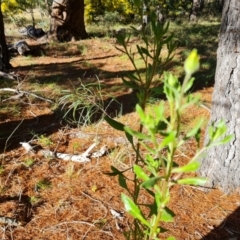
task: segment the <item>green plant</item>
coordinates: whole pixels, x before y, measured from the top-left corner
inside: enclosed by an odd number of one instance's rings
[[[30,158],[26,158],[28,159],[25,159],[23,163],[22,163],[24,166],[29,168],[29,167],[33,166],[34,162],[34,159]]]
[[[195,79],[190,76],[199,69],[199,58],[196,50],[192,51],[184,63],[185,77],[182,83],[171,73],[164,72],[164,77],[156,84],[153,80],[157,72],[162,72],[165,64],[171,60],[171,54],[174,48],[171,42],[172,36],[164,37],[168,31],[168,23],[164,28],[153,21],[152,20],[151,25],[153,31],[154,37],[152,41],[152,46],[150,49],[150,40],[143,34],[143,40],[146,47],[137,46],[138,52],[141,57],[144,61],[146,70],[144,75],[141,74],[135,63],[133,54],[128,50],[126,42],[130,39],[123,36],[118,37],[118,43],[123,47],[118,49],[127,55],[135,69],[135,74],[128,74],[123,80],[124,84],[137,91],[138,102],[136,109],[140,119],[140,124],[138,130],[133,129],[108,117],[105,118],[108,123],[117,130],[124,131],[135,153],[135,159],[132,168],[135,177],[131,180],[124,174],[128,170],[121,171],[112,166],[112,172],[107,174],[114,176],[118,176],[119,184],[122,187],[128,192],[128,196],[122,193],[121,197],[127,212],[134,217],[133,226],[130,231],[124,233],[126,239],[146,239],[151,240],[160,239],[160,234],[167,230],[161,226],[163,222],[173,222],[174,214],[168,207],[171,187],[176,184],[198,185],[202,185],[207,181],[204,178],[192,176],[191,173],[196,171],[199,167],[198,159],[207,148],[228,142],[232,136],[223,137],[226,132],[226,126],[222,120],[215,126],[211,126],[209,132],[209,141],[204,147],[200,147],[200,134],[203,121],[199,121],[194,128],[187,132],[184,137],[180,132],[181,120],[185,109],[194,104],[198,103],[200,97],[187,93],[193,85]],[[186,165],[180,166],[174,161],[176,153],[181,146],[190,138],[194,138],[197,144],[197,148],[195,156],[191,158]],[[153,113],[146,113],[146,105],[149,98],[154,93],[165,94],[169,108],[166,112],[164,101],[153,107]],[[165,61],[160,57],[161,51],[165,44],[169,51]],[[149,196],[149,204],[142,204],[139,197],[142,193]],[[129,181],[133,182],[133,188],[129,188]],[[167,239],[175,239],[173,236]]]
[[[98,120],[102,118],[105,113],[108,106],[104,106],[104,100],[101,91],[102,86],[99,81],[96,83],[92,83],[84,84],[80,79],[80,86],[71,90],[64,91],[66,94],[59,99],[59,104],[62,108],[66,110],[66,111],[63,117],[70,122],[69,114],[71,114],[73,119],[71,123],[79,125],[86,125]]]
[[[51,187],[51,182],[47,179],[43,178],[45,179],[42,179],[36,183],[36,187],[37,191],[38,189],[43,190],[45,190]]]
[[[51,139],[50,138],[43,135],[41,135],[38,139],[39,144],[43,146],[44,147],[48,147],[52,145],[53,145],[53,143]]]
[[[32,196],[31,195],[30,200],[31,205],[35,205],[39,203],[41,200],[41,198],[40,197]]]

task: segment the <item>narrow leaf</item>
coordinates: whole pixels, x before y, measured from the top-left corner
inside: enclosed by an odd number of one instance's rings
[[[150,227],[150,225],[147,220],[146,220],[142,214],[140,209],[139,208],[129,197],[122,193],[121,196],[122,201],[124,204],[126,211],[132,215],[132,216],[140,221],[145,225],[149,227]]]
[[[151,54],[149,53],[148,49],[147,49],[143,47],[141,47],[141,49],[142,53],[143,53],[151,58],[152,58]]]
[[[134,173],[136,174],[139,179],[143,179],[145,181],[149,179],[148,175],[146,174],[142,168],[138,165],[134,165],[133,170],[134,168]]]
[[[195,78],[191,78],[187,83],[185,87],[185,89],[183,89],[184,93],[186,93],[193,85]]]
[[[129,142],[132,144],[132,145],[134,149],[134,144],[132,135],[131,135],[125,131],[125,134]]]
[[[232,134],[227,136],[225,138],[219,142],[221,142],[221,144],[229,143],[227,142],[231,141],[234,137],[234,135]]]
[[[147,180],[141,184],[141,187],[148,189],[153,187],[161,178],[162,177],[153,177]]]
[[[144,134],[137,131],[135,131],[128,127],[124,127],[125,132],[126,132],[135,137],[139,139],[144,140],[150,139],[150,138],[149,136]]]
[[[174,131],[173,131],[169,133],[163,140],[160,145],[161,147],[162,148],[166,146],[170,143],[174,141],[175,139],[176,132]]]
[[[146,115],[142,108],[138,103],[136,106],[136,111],[138,114],[142,122],[144,122],[145,118],[146,120]]]
[[[129,88],[135,89],[139,89],[139,87],[135,82],[126,80],[125,78],[122,78],[122,80],[125,86],[127,86]]]
[[[109,125],[115,129],[120,131],[124,131],[124,129],[125,125],[107,116],[103,119],[105,119]]]
[[[205,178],[195,177],[197,178],[189,178],[181,179],[177,181],[178,184],[189,185],[204,185],[207,181],[207,179]]]
[[[174,173],[180,173],[189,172],[193,172],[199,169],[200,165],[200,163],[196,161],[192,162],[186,165],[181,167],[175,168],[171,171]]]
[[[175,215],[169,208],[165,207],[162,211],[161,220],[165,222],[173,222],[173,219]]]

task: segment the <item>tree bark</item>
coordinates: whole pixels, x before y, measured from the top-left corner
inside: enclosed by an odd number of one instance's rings
[[[225,0],[223,10],[219,44],[217,52],[217,65],[215,77],[215,83],[212,101],[212,112],[210,122],[215,123],[221,119],[225,119],[228,129],[228,134],[235,134],[234,140],[227,144],[215,147],[208,150],[206,156],[200,160],[201,163],[200,174],[207,177],[209,180],[208,186],[213,187],[221,187],[225,192],[229,193],[236,190],[239,192],[240,188],[240,10],[240,0]]]
[[[4,26],[3,17],[1,10],[0,8],[0,49],[0,70],[2,71],[6,71],[10,69],[11,67],[10,63],[9,62],[9,56],[8,49],[5,38]],[[0,2],[0,7],[1,5],[1,0]]]
[[[54,0],[52,6],[51,17],[50,28],[49,37],[62,42],[83,39],[87,37],[87,32],[86,34],[84,19],[84,0]]]
[[[193,21],[197,21],[197,16],[198,18],[199,13],[202,9],[204,4],[204,0],[193,0],[192,3],[192,7],[190,16],[189,20],[193,22]]]

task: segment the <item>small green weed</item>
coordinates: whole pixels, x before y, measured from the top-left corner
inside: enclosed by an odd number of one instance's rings
[[[33,166],[34,162],[34,159],[30,158],[26,158],[28,159],[25,159],[23,163],[22,163],[24,166],[29,168]]]
[[[36,189],[39,190],[45,190],[50,188],[51,186],[51,182],[47,179],[43,178],[45,179],[42,179],[36,183]]]
[[[64,91],[65,95],[59,99],[59,104],[62,109],[66,111],[63,117],[64,118],[74,124],[81,125],[87,125],[102,118],[105,113],[104,101],[101,90],[101,86],[100,82],[94,83],[84,84],[80,79],[80,85],[78,88],[68,91]],[[72,121],[69,117],[70,113],[72,116]]]
[[[31,195],[30,200],[31,205],[35,205],[39,203],[41,200],[41,198],[40,197],[32,196]]]
[[[46,147],[51,147],[49,146],[53,145],[53,143],[50,138],[43,135],[40,135],[39,139],[38,137],[38,142],[41,146]]]

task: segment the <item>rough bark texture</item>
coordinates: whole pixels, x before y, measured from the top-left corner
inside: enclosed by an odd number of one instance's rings
[[[235,133],[235,139],[228,144],[209,149],[205,157],[201,160],[202,164],[200,170],[200,174],[209,178],[209,186],[214,187],[219,187],[228,193],[234,190],[240,191],[240,0],[226,0],[224,3],[219,44],[217,54],[217,65],[215,77],[215,83],[213,95],[213,99],[212,114],[210,122],[215,123],[221,119],[225,120],[227,124],[229,134]]]
[[[6,71],[10,69],[11,67],[10,63],[9,62],[9,56],[8,49],[5,38],[4,27],[3,16],[0,8],[0,70],[2,71]],[[0,0],[0,4],[1,6],[1,2]]]
[[[50,29],[49,36],[54,39],[62,42],[66,41],[70,41],[82,39],[86,38],[87,34],[85,29],[84,18],[84,0],[54,0],[52,5],[51,18],[51,24]]]

